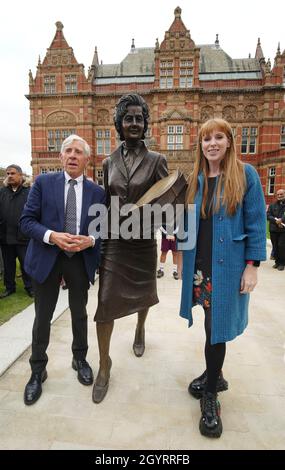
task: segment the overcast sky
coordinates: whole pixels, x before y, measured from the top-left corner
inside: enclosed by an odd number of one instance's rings
[[[30,157],[31,152],[29,118],[29,103],[24,95],[28,93],[28,74],[29,68],[35,74],[39,54],[42,61],[55,33],[55,21],[61,21],[64,25],[64,35],[69,45],[73,48],[77,61],[84,64],[86,73],[91,64],[95,45],[98,47],[99,60],[105,63],[118,63],[129,53],[132,37],[136,47],[154,47],[156,38],[162,41],[174,18],[174,8],[179,5],[182,9],[182,18],[193,39],[196,44],[214,44],[216,33],[219,33],[220,45],[232,58],[246,58],[250,52],[254,57],[258,37],[260,37],[263,50],[266,60],[269,56],[273,63],[279,41],[281,46],[281,53],[285,48],[285,0],[272,0],[265,4],[259,0],[241,0],[237,1],[223,0],[146,0],[142,1],[120,0],[80,0],[51,0],[44,2],[37,0],[10,0],[1,4],[0,35],[0,61],[1,65],[0,84],[1,101],[0,112],[1,153],[0,166],[16,163],[21,165],[23,170],[31,174]]]

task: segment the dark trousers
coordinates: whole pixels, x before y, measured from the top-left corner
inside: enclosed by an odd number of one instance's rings
[[[2,248],[2,252],[4,267],[4,284],[7,291],[14,291],[16,288],[15,275],[16,277],[16,259],[19,259],[22,275],[23,282],[26,290],[30,290],[32,287],[32,283],[31,279],[25,271],[24,268],[24,261],[26,253],[27,247],[26,245],[20,245],[14,244],[12,245],[4,244],[0,247]]]
[[[274,253],[275,261],[277,265],[284,265],[285,267],[285,232],[270,232],[270,237],[272,244]]]
[[[72,351],[75,359],[81,360],[86,358],[88,348],[87,335],[87,314],[86,307],[88,299],[88,295],[89,281],[85,267],[82,253],[77,253],[72,258],[67,257],[64,253],[60,253],[52,270],[45,282],[40,284],[34,280],[35,304],[35,318],[33,326],[32,341],[32,354],[30,358],[30,364],[33,372],[41,372],[46,366],[48,359],[46,352],[49,343],[51,322],[58,298],[61,280],[63,276],[68,287],[69,297],[69,305],[71,312],[73,340],[72,345]]]

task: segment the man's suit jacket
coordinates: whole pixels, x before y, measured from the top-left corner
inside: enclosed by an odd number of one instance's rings
[[[49,245],[43,241],[44,235],[47,230],[62,232],[64,231],[64,216],[65,212],[64,201],[64,193],[65,177],[63,172],[41,175],[37,178],[30,191],[28,199],[23,211],[20,221],[21,231],[31,238],[28,247],[25,260],[25,269],[28,274],[39,283],[43,283],[46,279],[54,266],[57,257],[61,250],[55,245]],[[83,182],[82,207],[80,230],[80,235],[88,235],[88,228],[90,223],[94,217],[87,216],[89,208],[92,204],[99,203],[105,204],[105,193],[103,189],[94,183],[89,181],[84,177]],[[100,241],[96,240],[95,247],[86,249],[82,251],[86,269],[90,282],[94,282],[95,271],[99,264],[100,246]]]

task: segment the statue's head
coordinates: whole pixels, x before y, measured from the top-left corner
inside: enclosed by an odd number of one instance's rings
[[[139,106],[142,108],[142,112],[144,120],[144,126],[142,138],[143,139],[145,138],[145,134],[148,128],[149,110],[148,106],[144,99],[140,95],[133,93],[135,94],[127,94],[122,96],[116,105],[114,115],[114,121],[115,127],[120,137],[120,140],[125,140],[122,129],[122,122],[124,117],[127,113],[129,106]]]

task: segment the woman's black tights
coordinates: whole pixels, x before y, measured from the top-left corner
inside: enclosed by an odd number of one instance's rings
[[[211,314],[211,308],[207,309],[204,309],[205,313],[205,329],[206,337],[205,350],[205,354],[207,373],[207,381],[206,392],[215,393],[219,376],[222,369],[226,351],[226,343],[211,344],[211,325],[212,321]]]

